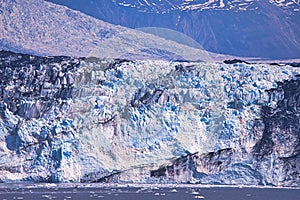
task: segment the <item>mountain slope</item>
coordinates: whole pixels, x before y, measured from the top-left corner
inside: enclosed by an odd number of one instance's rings
[[[93,17],[84,16],[77,11],[73,11],[69,9],[39,0],[37,1],[24,1],[20,0],[14,1],[8,1],[6,0],[1,2],[0,11],[1,9],[0,21],[1,25],[0,42],[1,47],[18,50],[19,49],[23,49],[28,52],[36,52],[41,54],[72,55],[87,55],[87,53],[98,46],[102,40],[124,30],[124,29],[115,27],[107,23],[91,18]]]
[[[34,1],[34,0],[5,0],[1,2],[0,13],[1,11],[0,20],[1,29],[0,36],[0,48],[6,50],[13,50],[17,52],[29,53],[41,55],[57,55],[80,56],[89,56],[108,57],[134,59],[151,58],[156,59],[179,60],[210,60],[210,56],[208,52],[171,41],[138,31],[110,24],[65,7],[41,0]]]
[[[201,44],[206,50],[217,53],[248,57],[256,57],[276,59],[296,58],[300,58],[300,22],[299,1],[265,1],[259,0],[255,1],[223,0],[160,0],[134,1],[130,0],[102,1],[90,1],[80,0],[76,1],[66,0],[50,0],[50,1],[68,6],[108,22],[132,28],[151,27],[161,27],[179,31],[191,37]]]

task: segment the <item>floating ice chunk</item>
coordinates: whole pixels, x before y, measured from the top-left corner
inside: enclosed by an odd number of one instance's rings
[[[206,197],[202,196],[196,196],[193,198],[198,199],[204,199]]]

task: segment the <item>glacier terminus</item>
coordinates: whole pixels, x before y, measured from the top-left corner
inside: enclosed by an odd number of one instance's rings
[[[218,62],[184,62],[149,60],[100,59],[92,57],[45,57],[1,51],[0,66],[0,144],[0,181],[8,183],[12,182],[139,183],[183,183],[300,186],[300,153],[299,111],[300,95],[299,67],[290,65],[253,64],[240,62],[229,64]]]

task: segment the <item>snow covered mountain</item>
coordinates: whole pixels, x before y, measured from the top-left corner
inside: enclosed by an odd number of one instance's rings
[[[204,60],[209,61],[212,57],[217,56],[201,49],[190,46],[184,43],[180,43],[170,40],[123,27],[110,24],[65,7],[41,0],[2,0],[0,7],[0,49],[16,51],[14,52],[29,53],[39,55],[46,55],[83,56],[90,56],[133,59],[141,59],[145,58],[175,60]]]
[[[283,8],[288,9],[291,11],[299,12],[300,10],[300,1],[298,0],[269,0],[269,2],[274,4],[278,6]]]
[[[299,123],[300,83],[299,79],[300,69],[289,65],[268,65],[237,63],[233,64],[153,61],[133,61],[89,58],[45,57],[18,54],[0,51],[0,182],[81,182],[158,183],[190,183],[256,185],[300,186],[300,144]]]
[[[263,1],[251,0],[220,0],[138,0],[140,1],[132,0],[114,0],[114,2],[121,6],[135,8],[142,12],[146,12],[165,13],[177,10],[195,10],[200,11],[213,9],[216,10],[233,10],[231,9],[238,10],[254,10],[259,9],[260,5]],[[283,0],[284,1],[269,0],[269,2],[277,6],[281,7],[297,12],[299,11],[300,1],[296,0],[297,1],[291,0],[287,1]]]
[[[108,22],[132,28],[155,27],[160,27],[167,28],[181,32],[194,39],[202,45],[204,49],[217,53],[246,57],[257,57],[274,59],[300,58],[300,22],[299,1],[293,0],[278,1],[272,0],[268,1],[264,0],[141,0],[137,1],[129,0],[106,0],[108,1],[95,0],[91,1],[81,0],[74,1],[70,0],[49,0],[81,11],[87,14]]]

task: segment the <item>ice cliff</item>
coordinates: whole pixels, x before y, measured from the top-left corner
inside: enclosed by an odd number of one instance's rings
[[[100,182],[143,183],[193,183],[300,186],[300,78],[300,69],[289,65],[202,63],[154,61],[137,61],[89,58],[51,57],[40,57],[2,51],[0,59],[0,181],[5,182]]]

